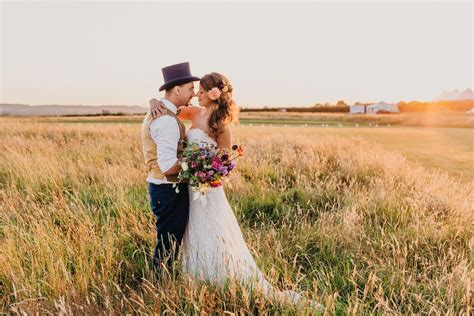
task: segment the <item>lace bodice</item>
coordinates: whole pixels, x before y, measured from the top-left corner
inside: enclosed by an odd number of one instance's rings
[[[217,145],[217,143],[205,132],[202,129],[198,128],[192,128],[188,130],[186,138],[188,142],[194,141],[197,142],[202,142],[211,143],[215,145]]]

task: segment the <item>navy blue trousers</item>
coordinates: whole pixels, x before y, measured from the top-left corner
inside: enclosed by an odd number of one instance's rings
[[[150,202],[151,208],[156,217],[157,243],[155,249],[153,261],[153,268],[155,272],[159,271],[162,262],[171,270],[174,259],[178,257],[179,248],[184,234],[188,219],[189,213],[189,203],[188,186],[186,183],[178,184],[179,193],[176,193],[176,187],[172,188],[172,184],[162,184],[158,185],[149,183],[148,188],[150,196]]]

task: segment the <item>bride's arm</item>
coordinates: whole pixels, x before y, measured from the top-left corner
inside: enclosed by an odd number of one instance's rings
[[[231,150],[232,146],[232,133],[231,129],[229,125],[227,125],[226,127],[225,125],[223,132],[218,136],[217,141],[218,147],[227,148],[225,149]]]
[[[179,118],[182,120],[190,120],[192,121],[195,116],[201,111],[203,110],[203,108],[199,106],[198,106],[188,105],[190,106],[186,106],[180,107],[180,111],[178,115],[178,119]]]

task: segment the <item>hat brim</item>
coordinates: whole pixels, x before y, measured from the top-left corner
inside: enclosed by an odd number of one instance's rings
[[[195,81],[199,81],[200,79],[199,77],[191,76],[186,76],[188,77],[183,77],[174,79],[167,82],[160,87],[159,90],[160,91],[166,90],[178,85],[182,85],[187,83]]]

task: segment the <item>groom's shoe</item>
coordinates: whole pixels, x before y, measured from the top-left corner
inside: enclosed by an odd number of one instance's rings
[[[153,260],[153,271],[157,279],[170,278],[175,279],[178,274],[179,270],[179,263],[177,259],[179,246],[178,247],[176,241],[172,241],[170,249],[159,249],[159,247],[155,247],[155,254]]]
[[[154,263],[153,264],[153,274],[155,279],[157,283],[161,283],[167,279],[170,279],[171,273],[171,268],[167,263],[166,261],[162,261]]]
[[[166,264],[163,262],[160,263],[160,265],[153,269],[154,274],[153,272],[155,282],[158,284],[164,285],[170,283],[168,282],[172,282],[174,283],[176,281],[180,274],[179,267],[179,261],[177,260],[168,261],[173,263],[169,264],[171,265]]]

